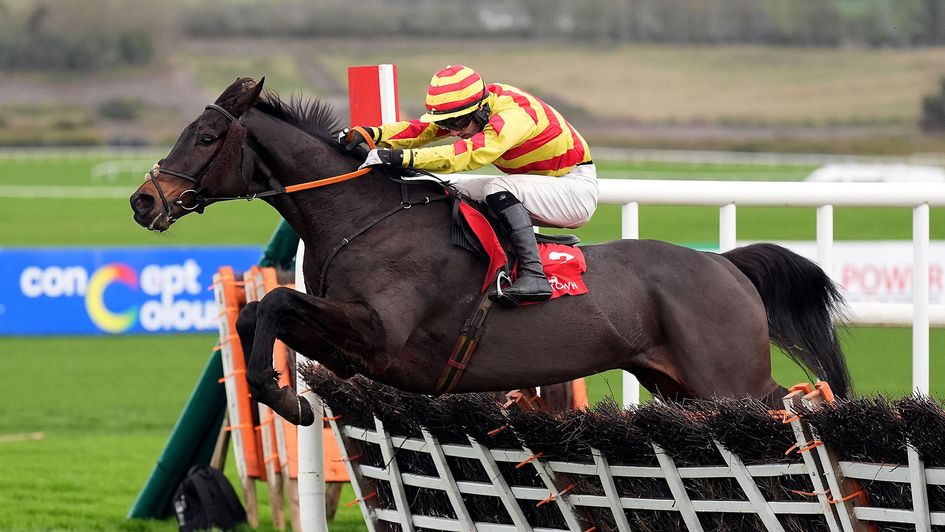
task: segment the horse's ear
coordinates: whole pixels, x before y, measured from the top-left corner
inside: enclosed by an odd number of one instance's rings
[[[258,100],[262,92],[264,86],[265,76],[256,82],[250,78],[243,78],[241,89],[235,100],[233,110],[238,117],[250,109]]]

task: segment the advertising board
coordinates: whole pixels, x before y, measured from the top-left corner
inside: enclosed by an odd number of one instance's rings
[[[218,246],[214,247],[140,247],[34,248],[0,248],[0,335],[43,335],[66,334],[101,335],[129,333],[169,333],[215,331],[217,311],[210,287],[213,275],[221,265],[231,265],[238,273],[257,263],[263,251],[258,246]]]

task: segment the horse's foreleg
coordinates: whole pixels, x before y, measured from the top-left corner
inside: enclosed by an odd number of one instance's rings
[[[240,312],[236,325],[243,353],[247,361],[247,370],[246,377],[251,389],[253,397],[264,404],[272,406],[270,397],[276,390],[282,402],[291,400],[284,393],[288,388],[278,389],[278,374],[273,366],[273,351],[274,339],[267,343],[261,343],[257,346],[256,342],[259,325],[258,315],[259,303],[254,301],[246,304]],[[304,408],[299,401],[298,414],[299,421],[293,421],[297,424],[315,417],[310,408],[306,409],[310,415],[305,416]],[[270,337],[269,331],[262,331],[262,337]]]
[[[291,387],[278,388],[277,374],[272,367],[272,353],[274,341],[278,338],[296,351],[321,359],[327,355],[331,363],[329,367],[338,365],[341,358],[336,353],[372,355],[383,351],[383,331],[374,312],[360,305],[332,301],[285,288],[277,288],[265,296],[255,307],[255,325],[252,332],[251,356],[248,363],[247,379],[254,397],[275,410],[279,415],[296,424],[308,425],[315,421],[308,401],[302,400]],[[244,327],[249,328],[248,317]]]

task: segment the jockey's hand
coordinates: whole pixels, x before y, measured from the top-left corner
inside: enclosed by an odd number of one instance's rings
[[[367,140],[361,132],[350,128],[345,128],[333,134],[334,140],[348,151],[350,152],[354,151],[362,144],[367,142]],[[373,128],[364,128],[370,135],[374,134]]]
[[[359,168],[360,169],[371,166],[382,165],[400,167],[403,165],[403,150],[398,149],[394,150],[383,148],[378,148],[370,151],[367,156],[364,162]]]

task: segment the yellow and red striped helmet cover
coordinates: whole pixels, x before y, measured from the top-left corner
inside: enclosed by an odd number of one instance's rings
[[[475,110],[485,95],[485,85],[480,75],[470,68],[460,65],[450,65],[434,74],[427,91],[425,102],[427,113],[420,117],[420,121],[431,122],[464,115]]]

